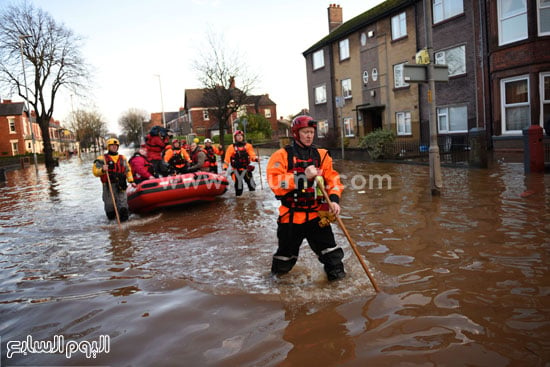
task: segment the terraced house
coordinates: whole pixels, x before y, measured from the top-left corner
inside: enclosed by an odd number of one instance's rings
[[[438,140],[441,150],[467,149],[468,135],[472,130],[483,131],[488,146],[498,148],[521,147],[523,128],[550,120],[550,51],[550,1],[546,0],[484,0],[388,0],[344,23],[342,7],[332,3],[328,8],[329,34],[303,52],[306,61],[310,114],[320,120],[318,132],[319,138],[337,141],[343,131],[348,146],[357,146],[365,135],[379,128],[392,130],[399,141],[414,143],[418,150],[429,145],[429,97],[435,102]],[[432,62],[448,66],[448,82],[436,83],[435,95],[429,95],[427,83],[409,83],[404,76],[404,65],[417,63],[419,56],[429,55]],[[432,49],[423,54],[427,47],[427,28],[432,32]],[[432,21],[426,19],[425,3],[432,8]]]

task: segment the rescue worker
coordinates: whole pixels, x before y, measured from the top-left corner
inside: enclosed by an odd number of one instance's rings
[[[340,212],[339,200],[343,189],[338,172],[333,169],[332,160],[327,150],[319,148],[313,145],[317,124],[310,116],[302,115],[295,118],[292,123],[291,129],[294,140],[292,144],[278,150],[270,157],[267,168],[267,179],[272,190],[280,201],[277,235],[278,239],[278,248],[273,257],[271,269],[272,275],[281,275],[289,272],[297,262],[300,246],[305,238],[309,245],[323,265],[329,281],[341,279],[346,275],[342,261],[344,254],[343,250],[337,246],[330,224]],[[330,209],[327,203],[323,203],[323,196],[316,188],[316,180],[317,176],[322,177],[331,202]]]
[[[148,158],[153,166],[154,172],[158,175],[166,176],[168,173],[167,167],[164,163],[162,158],[162,154],[168,142],[168,135],[167,131],[159,126],[154,126],[149,133],[146,138],[146,142],[148,154]]]
[[[207,138],[204,141],[204,147],[203,149],[206,154],[206,159],[208,170],[209,172],[218,173],[218,168],[217,159],[216,155],[221,156],[223,155],[223,150],[212,144],[212,140]]]
[[[147,158],[147,152],[146,145],[141,145],[139,151],[135,153],[129,160],[129,163],[131,168],[135,183],[138,184],[148,179],[154,178],[154,173],[153,168],[151,164]]]
[[[191,164],[188,170],[188,172],[194,172],[198,171],[203,170],[205,169],[206,159],[206,154],[196,142],[192,142],[190,146],[190,154],[192,163]]]
[[[224,161],[224,170],[227,170],[230,165],[232,169],[231,175],[234,182],[236,196],[241,196],[244,189],[243,180],[247,184],[249,191],[255,191],[256,184],[255,184],[252,173],[255,167],[249,163],[258,161],[252,145],[244,140],[244,133],[240,130],[235,130],[234,137],[235,142],[227,148]]]
[[[169,166],[169,172],[177,174],[182,174],[186,172],[188,167],[191,163],[190,157],[187,151],[181,147],[180,141],[177,139],[172,140],[172,145],[168,145],[164,153],[164,160]]]
[[[104,207],[107,218],[111,220],[116,218],[115,204],[119,214],[120,221],[124,221],[128,220],[129,214],[126,191],[128,181],[134,188],[135,185],[131,169],[126,159],[123,155],[119,155],[118,151],[120,144],[116,138],[111,138],[106,141],[108,152],[105,154],[97,157],[93,165],[93,175],[100,178],[103,185],[102,199],[104,203]],[[113,204],[107,175],[109,175],[111,186],[116,203]]]

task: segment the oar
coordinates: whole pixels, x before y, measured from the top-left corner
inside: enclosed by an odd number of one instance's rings
[[[106,173],[107,179],[107,181],[109,189],[113,204],[115,212],[118,225],[118,226],[120,230],[122,229],[120,220],[119,213],[117,207],[117,203],[116,203],[110,179],[108,172]]]
[[[378,292],[380,291],[377,284],[375,280],[363,259],[360,254],[355,243],[349,234],[340,216],[336,215],[337,222],[344,233],[350,244],[354,252],[362,266],[374,288]],[[317,183],[323,194],[323,195],[329,206],[331,206],[331,202],[329,197],[325,189],[324,184],[322,177],[317,176]]]
[[[263,185],[262,174],[260,160],[259,150],[260,149],[256,148],[257,156],[257,161],[259,170],[260,180],[261,188],[263,191]]]

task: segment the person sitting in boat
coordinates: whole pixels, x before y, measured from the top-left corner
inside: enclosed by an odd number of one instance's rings
[[[129,212],[126,191],[128,181],[134,188],[136,185],[133,178],[131,169],[126,158],[118,153],[120,143],[118,139],[111,138],[106,141],[108,151],[106,154],[98,156],[94,161],[92,171],[95,176],[100,178],[103,186],[102,197],[104,204],[104,208],[107,218],[111,220],[116,218],[117,209],[118,210],[120,222],[128,220]],[[115,203],[113,203],[112,194],[114,197]]]
[[[168,175],[167,164],[166,166],[162,158],[162,154],[169,140],[168,135],[169,132],[165,129],[159,126],[154,126],[149,133],[145,138],[147,147],[148,154],[148,158],[151,163],[156,174],[164,176]]]
[[[169,166],[169,172],[176,174],[182,174],[187,172],[187,168],[191,163],[191,159],[189,155],[186,150],[182,148],[179,140],[175,138],[172,142],[172,145],[168,145],[164,153],[164,160]]]
[[[257,162],[258,159],[251,144],[245,141],[244,134],[241,130],[236,130],[234,134],[235,143],[229,146],[226,151],[224,162],[224,170],[227,170],[231,165],[232,171],[231,175],[234,182],[236,196],[241,196],[244,189],[243,179],[247,184],[249,191],[255,191],[255,184],[252,173],[254,166],[250,165],[251,162]]]
[[[141,145],[139,151],[135,153],[129,161],[130,166],[134,177],[134,183],[138,184],[148,179],[154,178],[154,171],[152,165],[147,158],[147,149],[145,144]]]
[[[206,164],[208,168],[208,171],[218,174],[217,156],[223,156],[223,150],[212,144],[212,140],[207,138],[204,141],[204,147],[203,149],[206,154]]]
[[[207,157],[205,152],[201,149],[197,142],[193,142],[190,146],[191,150],[190,156],[191,156],[192,163],[190,167],[188,168],[188,172],[195,172],[200,170],[204,170],[206,169],[205,165]]]

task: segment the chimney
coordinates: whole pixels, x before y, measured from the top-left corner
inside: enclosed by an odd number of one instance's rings
[[[331,32],[338,27],[343,23],[343,11],[340,5],[334,4],[330,4],[328,10],[328,12],[329,33]]]

